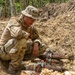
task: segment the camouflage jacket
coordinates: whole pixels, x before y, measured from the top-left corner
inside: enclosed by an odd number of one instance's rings
[[[19,22],[14,16],[13,18],[11,18],[6,27],[1,37],[0,41],[0,45],[4,45],[8,40],[14,38],[18,39],[22,39],[24,36],[23,31],[28,32],[30,34],[29,38],[33,40],[31,41],[36,41],[40,43],[39,36],[37,31],[34,27],[33,25],[27,28],[28,27],[23,26],[23,23]]]

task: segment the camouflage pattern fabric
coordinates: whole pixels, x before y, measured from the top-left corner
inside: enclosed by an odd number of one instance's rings
[[[34,41],[28,40],[27,43],[27,49],[25,53],[24,60],[36,59],[34,58],[36,57],[32,57],[32,49]],[[41,43],[41,45],[39,45],[39,55],[43,54],[45,52],[46,48],[45,44]]]
[[[21,12],[23,15],[30,17],[34,19],[37,19],[39,16],[39,10],[38,9],[34,7],[29,5],[26,9]]]
[[[0,59],[1,58],[4,60],[11,60],[10,65],[12,65],[14,69],[15,69],[19,68],[23,59],[26,49],[26,39],[22,39],[22,40],[17,41],[17,44],[15,48],[19,50],[18,51],[14,53],[8,53],[4,52],[0,55]]]
[[[2,58],[4,60],[11,60],[10,65],[9,63],[9,67],[12,67],[14,70],[19,69],[20,66],[23,59],[26,54],[29,54],[30,56],[32,49],[32,44],[36,42],[37,42],[41,45],[39,45],[40,49],[40,53],[44,52],[45,49],[41,42],[37,31],[34,27],[35,26],[28,27],[28,28],[23,26],[23,22],[19,21],[14,17],[12,18],[11,18],[3,33],[0,40],[0,45],[3,46],[8,43],[9,40],[15,38],[13,39],[17,40],[17,44],[14,46],[16,47],[14,48],[18,50],[14,53],[7,53],[5,50],[1,55],[0,53],[0,58]],[[29,39],[31,39],[32,42],[30,43],[31,42],[28,43],[27,41],[28,34],[24,34],[23,31],[25,31],[25,32],[30,34]],[[10,49],[13,49],[14,47],[12,48]],[[28,44],[27,46],[27,42]]]

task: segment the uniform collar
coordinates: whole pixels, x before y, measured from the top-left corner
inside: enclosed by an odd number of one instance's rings
[[[22,29],[26,29],[24,30],[28,29],[27,25],[24,24],[24,20],[22,19],[17,21],[21,24]]]

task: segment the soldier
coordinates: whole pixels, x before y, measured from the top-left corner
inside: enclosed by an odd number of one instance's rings
[[[25,7],[27,8],[21,12],[21,14],[20,18],[12,17],[8,23],[1,37],[0,42],[0,58],[3,60],[7,60],[5,61],[10,60],[11,60],[9,64],[8,71],[9,73],[14,74],[18,71],[19,71],[20,67],[21,67],[21,63],[24,57],[27,54],[31,55],[31,52],[33,57],[37,57],[40,53],[42,50],[42,44],[41,42],[37,31],[33,25],[33,24],[39,16],[39,10],[36,8],[32,6],[27,6],[29,7]]]

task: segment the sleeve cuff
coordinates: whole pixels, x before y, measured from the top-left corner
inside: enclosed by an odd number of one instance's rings
[[[39,43],[40,46],[42,44],[40,40],[38,39],[37,39],[32,43]]]

